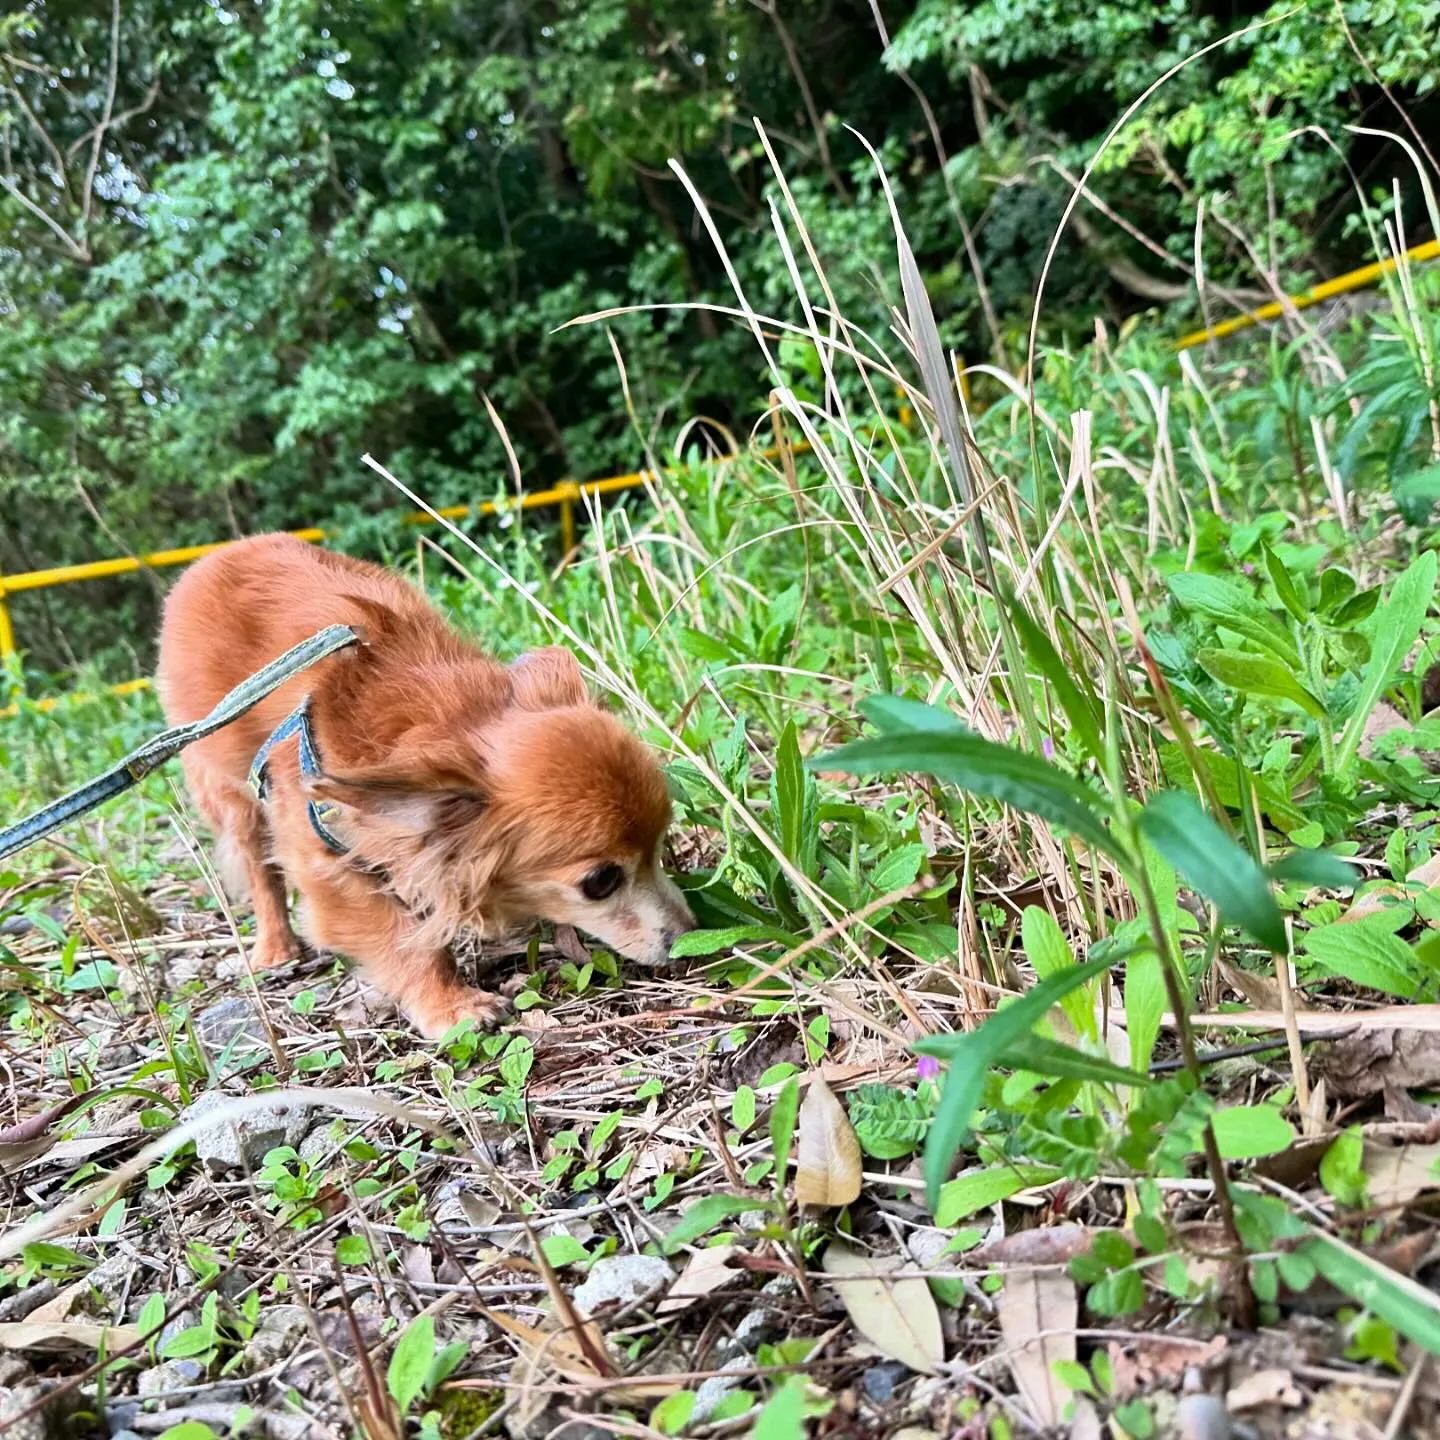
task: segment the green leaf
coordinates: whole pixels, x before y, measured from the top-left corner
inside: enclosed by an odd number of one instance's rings
[[[1341,776],[1348,772],[1355,758],[1371,711],[1408,656],[1420,632],[1435,591],[1437,564],[1435,551],[1424,551],[1395,582],[1385,602],[1377,608],[1366,629],[1372,644],[1371,658],[1361,678],[1359,696],[1335,752],[1334,771]]]
[[[1123,853],[1091,806],[1101,797],[1038,758],[1018,752],[973,735],[914,729],[856,741],[807,762],[811,768],[860,775],[909,771],[932,775],[972,794],[1001,801],[1018,810],[1040,816],[1124,863]]]
[[[793,720],[787,722],[777,744],[771,792],[780,832],[778,837],[783,854],[809,877],[810,869],[806,861],[807,840],[813,831],[806,824],[807,776],[802,763],[795,726]]]
[[[743,1212],[768,1209],[769,1202],[762,1199],[722,1194],[712,1194],[697,1201],[689,1207],[659,1242],[663,1255],[670,1256],[707,1234],[727,1218]]]
[[[792,1077],[786,1082],[775,1101],[769,1119],[769,1130],[774,1157],[777,1184],[784,1185],[799,1106],[799,1089],[798,1080]]]
[[[866,878],[877,894],[884,895],[914,883],[928,855],[927,847],[919,842],[897,847],[888,853]]]
[[[362,1265],[370,1260],[370,1249],[367,1239],[360,1235],[348,1235],[338,1241],[335,1248],[337,1260],[343,1265]]]
[[[736,1090],[731,1107],[731,1120],[736,1129],[742,1132],[748,1130],[755,1120],[757,1108],[756,1094],[753,1088],[747,1085],[742,1085]]]
[[[696,957],[707,956],[731,949],[736,945],[748,941],[763,941],[777,943],[791,948],[800,943],[799,937],[774,927],[759,925],[738,925],[720,929],[691,931],[683,934],[672,944],[670,953],[674,957]]]
[[[974,735],[973,731],[957,717],[942,709],[907,697],[891,695],[874,695],[860,702],[857,710],[882,734],[903,733],[917,731],[947,734]]]
[[[1047,680],[1059,705],[1075,734],[1093,758],[1103,767],[1106,762],[1105,747],[1094,705],[1075,683],[1070,666],[1060,658],[1048,635],[1031,616],[1023,603],[1008,598],[1007,610],[1030,660]]]
[[[757,1415],[750,1436],[750,1440],[805,1440],[804,1416],[805,1381],[802,1376],[791,1376],[785,1380]]]
[[[541,1247],[548,1262],[558,1268],[587,1261],[590,1257],[582,1244],[571,1235],[564,1233],[553,1233],[542,1238]]]
[[[1390,931],[1391,918],[1383,913],[1357,921],[1333,923],[1311,929],[1302,939],[1302,951],[1329,973],[1341,976],[1356,984],[1405,999],[1413,999],[1434,978],[1409,944]]]
[[[689,1424],[698,1397],[695,1391],[681,1390],[666,1397],[653,1408],[650,1415],[650,1426],[665,1435],[678,1435]]]
[[[1063,1172],[1056,1168],[1031,1164],[1015,1163],[994,1166],[958,1177],[942,1186],[934,1212],[935,1223],[942,1227],[948,1227],[1021,1191],[1050,1183],[1061,1178]]]
[[[1028,906],[1022,914],[1022,945],[1035,970],[1037,977],[1042,980],[1065,971],[1075,964],[1074,956],[1057,922],[1049,911],[1037,906]],[[1088,992],[1073,991],[1061,1003],[1067,1017],[1077,1033],[1083,1036],[1093,1036],[1096,1031],[1095,1017]]]
[[[1167,1004],[1166,988],[1161,959],[1152,945],[1126,960],[1123,995],[1127,1034],[1130,1040],[1132,1064],[1142,1069],[1148,1069]],[[1178,890],[1175,871],[1142,835],[1140,842],[1141,857],[1159,912],[1162,927],[1176,954],[1180,951]]]
[[[1261,549],[1267,572],[1278,597],[1285,608],[1295,620],[1303,624],[1309,617],[1308,607],[1286,567],[1268,544],[1262,541]]]
[[[160,1347],[160,1354],[167,1359],[189,1358],[209,1351],[216,1344],[213,1326],[203,1324],[188,1328],[174,1335]]]
[[[210,1425],[198,1421],[190,1420],[181,1422],[164,1430],[158,1440],[220,1440]]]
[[[1364,1169],[1363,1136],[1359,1126],[1351,1126],[1339,1135],[1327,1149],[1319,1167],[1319,1177],[1324,1188],[1340,1205],[1355,1209],[1363,1208],[1367,1204],[1368,1178]]]
[[[1275,1154],[1288,1149],[1295,1139],[1295,1131],[1276,1105],[1257,1104],[1250,1106],[1238,1106],[1217,1110],[1210,1119],[1221,1156],[1228,1160],[1244,1160]]]
[[[1247,696],[1259,696],[1287,701],[1296,705],[1322,724],[1329,720],[1323,702],[1301,684],[1290,667],[1275,658],[1238,650],[1204,649],[1197,653],[1196,660],[1216,681]]]
[[[1334,1237],[1318,1234],[1301,1249],[1324,1278],[1432,1355],[1440,1355],[1440,1297],[1408,1276],[1399,1274]]]
[[[1239,926],[1276,954],[1287,953],[1285,927],[1265,874],[1251,856],[1230,839],[1189,794],[1172,790],[1158,793],[1143,808],[1139,821],[1143,835],[1195,890],[1216,904],[1224,922]]]
[[[1293,882],[1330,889],[1353,890],[1363,878],[1358,870],[1346,860],[1327,851],[1300,848],[1267,867],[1267,874],[1276,881]]]
[[[415,1400],[421,1396],[428,1379],[436,1348],[433,1316],[421,1314],[410,1323],[397,1342],[387,1370],[387,1388],[402,1414],[408,1414]]]
[[[1115,1086],[1144,1086],[1152,1083],[1149,1074],[1135,1071],[1061,1041],[1028,1033],[1009,1043],[997,1058],[996,1065],[1030,1072],[1050,1078],[1069,1079]]]
[[[1167,582],[1172,594],[1184,608],[1251,641],[1273,656],[1298,669],[1302,661],[1295,643],[1285,628],[1269,610],[1238,585],[1217,577],[1193,572],[1182,572],[1168,577]]]
[[[964,1043],[952,1049],[950,1065],[935,1116],[925,1142],[924,1165],[927,1201],[933,1213],[937,1205],[940,1189],[978,1103],[988,1073],[1008,1045],[1027,1032],[1061,997],[1108,969],[1111,961],[1102,958],[1040,982],[1022,997],[997,1011],[978,1029],[960,1038]]]

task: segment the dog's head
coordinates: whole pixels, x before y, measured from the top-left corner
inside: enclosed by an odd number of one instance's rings
[[[665,780],[651,751],[621,723],[591,702],[575,659],[565,650],[542,650],[525,657],[505,672],[504,703],[473,711],[460,684],[442,709],[397,738],[384,758],[356,772],[314,782],[313,795],[338,807],[337,830],[360,860],[385,869],[398,896],[418,915],[427,916],[426,939],[448,939],[464,927],[495,935],[537,917],[581,929],[627,957],[649,966],[665,963],[676,938],[695,925],[679,887],[664,873],[661,848],[672,816]]]

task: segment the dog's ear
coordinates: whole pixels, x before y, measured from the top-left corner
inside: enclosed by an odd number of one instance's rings
[[[578,663],[571,652],[561,647],[544,647],[523,655],[511,664],[508,671],[514,703],[522,709],[535,711],[584,705],[591,702]]]

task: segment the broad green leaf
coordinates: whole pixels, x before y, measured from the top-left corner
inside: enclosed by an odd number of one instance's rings
[[[1023,603],[1010,599],[1007,608],[1029,659],[1040,671],[1049,684],[1061,710],[1077,737],[1096,761],[1103,766],[1106,760],[1105,747],[1094,705],[1075,682],[1069,665],[1062,660],[1044,629],[1033,619]]]
[[[1303,624],[1309,617],[1308,607],[1285,565],[1269,546],[1262,541],[1262,553],[1269,577],[1278,597],[1285,608],[1295,620]]]
[[[884,895],[908,885],[915,881],[928,855],[926,846],[917,842],[909,845],[902,845],[889,852],[867,877],[868,882],[878,894]]]
[[[817,830],[813,813],[815,802],[815,782],[804,769],[794,722],[788,721],[777,745],[771,784],[771,801],[779,828],[779,839],[783,853],[808,878],[814,877]]]
[[[958,717],[942,709],[907,697],[890,695],[869,696],[858,704],[859,712],[883,734],[923,731],[941,733],[974,734]]]
[[[1022,945],[1035,970],[1037,977],[1042,980],[1063,972],[1075,964],[1074,956],[1057,922],[1049,911],[1037,906],[1028,906],[1022,914]],[[1073,991],[1060,1002],[1075,1032],[1083,1036],[1093,1036],[1096,1031],[1094,1012],[1087,992]]]
[[[1300,947],[1304,953],[1329,973],[1341,976],[1356,984],[1405,999],[1412,999],[1435,981],[1436,975],[1417,955],[1413,947],[1391,931],[1392,918],[1381,913],[1372,919],[1334,923],[1313,928],[1304,937]]]
[[[694,1390],[679,1390],[659,1402],[652,1410],[650,1416],[650,1426],[664,1435],[679,1435],[689,1423],[698,1397]]]
[[[1042,981],[1016,1001],[1000,1009],[973,1033],[956,1038],[966,1043],[954,1047],[940,1100],[925,1144],[924,1167],[927,1201],[933,1213],[937,1205],[940,1188],[963,1139],[983,1089],[986,1076],[1007,1046],[1025,1033],[1066,994],[1108,969],[1111,961],[1104,959],[1082,965]]]
[[[1363,878],[1358,870],[1344,859],[1327,851],[1300,848],[1267,867],[1267,873],[1276,881],[1293,882],[1331,889],[1353,890]]]
[[[911,771],[935,776],[971,794],[1001,801],[1020,811],[1040,816],[1123,862],[1123,853],[1092,807],[1101,797],[1042,760],[972,735],[912,729],[856,741],[807,762],[811,768],[860,775]]]
[[[1312,1261],[1321,1276],[1432,1355],[1440,1355],[1440,1297],[1410,1277],[1398,1273],[1334,1237],[1318,1233],[1300,1251]]]
[[[1379,606],[1366,627],[1372,646],[1371,658],[1361,678],[1359,697],[1345,727],[1335,755],[1335,773],[1345,775],[1356,757],[1369,715],[1386,688],[1392,683],[1419,635],[1435,591],[1437,564],[1435,551],[1425,551],[1397,579],[1384,603]]]
[[[752,1197],[712,1194],[697,1201],[689,1207],[660,1241],[661,1252],[669,1256],[706,1235],[723,1221],[737,1214],[769,1208],[768,1200]]]
[[[337,1260],[343,1265],[359,1265],[367,1263],[370,1258],[370,1247],[365,1237],[360,1235],[347,1235],[337,1241],[335,1251]]]
[[[670,952],[673,957],[701,957],[715,954],[747,941],[770,942],[792,947],[801,943],[799,937],[774,927],[759,925],[737,925],[721,929],[690,931],[680,936],[673,944]]]
[[[1278,1106],[1258,1104],[1249,1106],[1236,1106],[1218,1110],[1211,1116],[1211,1124],[1221,1156],[1228,1160],[1251,1159],[1278,1153],[1288,1148],[1295,1140],[1295,1131]]]
[[[1184,572],[1169,576],[1167,582],[1172,594],[1184,608],[1249,640],[1285,663],[1298,668],[1302,660],[1292,637],[1271,612],[1244,589],[1232,582],[1213,576],[1192,572]]]
[[[1167,995],[1161,959],[1152,944],[1126,960],[1123,996],[1132,1063],[1138,1068],[1148,1069],[1167,1004]],[[1161,926],[1176,954],[1180,951],[1178,889],[1175,871],[1142,835],[1140,842],[1141,858],[1156,904]]]
[[[558,1268],[587,1261],[590,1256],[583,1246],[574,1236],[561,1232],[544,1236],[541,1240],[541,1248],[548,1263]]]
[[[759,1411],[750,1434],[750,1440],[805,1440],[804,1407],[806,1382],[803,1376],[791,1376],[784,1380],[771,1398]]]
[[[1157,793],[1141,811],[1139,823],[1144,836],[1189,885],[1216,905],[1224,922],[1239,926],[1276,954],[1287,950],[1285,927],[1265,874],[1252,857],[1231,840],[1189,794],[1172,790]]]
[[[421,1314],[409,1324],[397,1342],[387,1370],[387,1388],[402,1414],[407,1414],[416,1399],[421,1395],[429,1376],[436,1348],[433,1316]]]
[[[1326,1192],[1342,1206],[1358,1209],[1368,1205],[1368,1179],[1364,1164],[1364,1140],[1360,1126],[1354,1125],[1342,1132],[1327,1149],[1320,1162],[1319,1177]]]
[[[1206,649],[1198,652],[1196,660],[1216,681],[1247,696],[1257,696],[1287,701],[1296,705],[1318,721],[1327,722],[1325,704],[1297,680],[1293,669],[1275,658],[1238,650]]]

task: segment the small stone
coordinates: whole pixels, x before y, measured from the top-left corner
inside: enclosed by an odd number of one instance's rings
[[[574,1292],[574,1303],[588,1315],[594,1315],[600,1306],[613,1302],[623,1306],[634,1304],[663,1290],[673,1281],[674,1273],[666,1261],[658,1257],[639,1255],[618,1255],[601,1259],[595,1262],[585,1280]]]
[[[297,1305],[280,1305],[271,1307],[263,1312],[259,1325],[245,1346],[244,1357],[247,1371],[252,1374],[270,1368],[296,1352],[307,1341],[309,1330],[304,1309]]]
[[[222,1050],[233,1043],[232,1053],[265,1048],[267,1043],[264,1027],[250,1000],[244,996],[233,996],[202,1011],[194,1017],[195,1029],[202,1041],[213,1048]]]
[[[137,1382],[137,1394],[143,1398],[168,1397],[170,1392],[182,1391],[195,1387],[204,1376],[204,1368],[197,1360],[185,1358],[164,1362],[141,1373]],[[162,1406],[180,1402],[183,1396],[176,1395],[162,1400]]]
[[[1212,1394],[1185,1394],[1180,1400],[1177,1412],[1179,1440],[1230,1440],[1232,1431],[1229,1417],[1222,1401]]]
[[[862,1386],[868,1399],[874,1404],[884,1406],[890,1404],[894,1398],[897,1387],[909,1377],[910,1371],[906,1365],[896,1362],[884,1362],[868,1367],[862,1374]]]
[[[690,1427],[698,1426],[706,1422],[720,1403],[740,1385],[740,1377],[726,1372],[749,1371],[752,1367],[748,1357],[738,1355],[721,1367],[720,1372],[701,1383],[696,1392],[696,1398],[689,1422]]]
[[[107,1407],[105,1413],[105,1421],[113,1440],[119,1435],[131,1432],[131,1427],[143,1409],[136,1401],[124,1400],[115,1403]]]
[[[196,1155],[214,1175],[235,1170],[254,1172],[260,1168],[268,1151],[283,1145],[297,1146],[309,1132],[316,1118],[312,1108],[277,1102],[227,1120],[216,1120],[201,1130],[195,1139]],[[234,1097],[212,1090],[203,1095],[183,1112],[183,1121],[204,1120],[233,1103]]]

